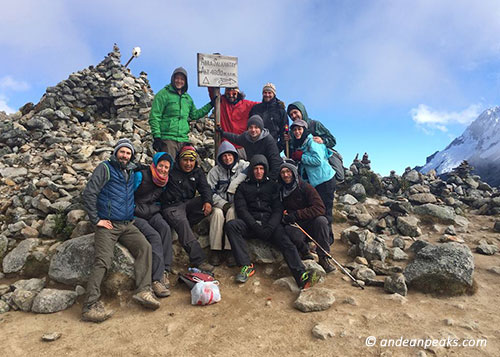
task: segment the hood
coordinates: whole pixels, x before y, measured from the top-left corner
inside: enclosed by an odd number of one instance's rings
[[[302,102],[298,101],[297,101],[288,105],[287,110],[287,114],[289,114],[292,109],[298,109],[302,114],[302,119],[307,122],[311,119],[309,118],[305,107]]]
[[[183,93],[187,92],[188,88],[188,80],[187,71],[182,67],[177,67],[173,72],[171,76],[171,80],[170,84],[175,90],[174,79],[175,74],[180,73],[181,73],[185,76],[186,80],[184,87],[181,89],[182,93]]]
[[[266,137],[266,136],[270,135],[269,130],[266,128],[264,128],[261,132],[261,133],[257,139],[255,140],[252,139],[247,131],[244,132],[245,138],[248,142],[254,143],[259,141]]]
[[[294,176],[294,182],[298,182],[297,183],[301,180],[300,179],[298,172],[298,167],[294,164],[292,162],[284,161],[280,166],[280,172],[285,167],[291,170]],[[282,179],[280,174],[278,177],[278,180],[281,185],[285,185],[284,181]]]
[[[264,179],[266,179],[269,171],[268,161],[264,155],[256,154],[258,155],[254,155],[250,161],[250,163],[248,169],[248,176],[251,181],[256,181],[253,172],[254,167],[258,165],[263,165],[264,167],[265,174],[264,175]]]
[[[166,152],[157,152],[153,157],[153,162],[155,166],[156,167],[159,161],[159,160],[162,156],[166,156],[166,158],[170,163],[170,167],[172,167],[174,163],[174,161],[172,157]]]
[[[221,166],[225,166],[224,165],[222,161],[222,155],[225,153],[230,152],[234,155],[235,159],[234,158],[234,163],[237,163],[239,159],[239,156],[237,151],[233,144],[227,141],[223,141],[219,147],[217,157],[217,164]]]

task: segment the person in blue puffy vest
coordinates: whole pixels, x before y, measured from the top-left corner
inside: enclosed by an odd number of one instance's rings
[[[161,305],[151,293],[152,249],[145,237],[134,224],[134,171],[135,165],[131,162],[135,152],[133,145],[128,139],[120,139],[115,146],[113,154],[110,159],[99,164],[90,178],[82,194],[82,202],[91,223],[95,224],[95,258],[91,273],[87,283],[87,290],[83,306],[82,321],[101,322],[112,316],[113,312],[107,309],[100,300],[100,286],[104,277],[111,266],[114,254],[114,246],[118,242],[127,248],[135,258],[134,268],[135,268],[136,293],[132,298],[137,302],[147,308],[156,309]]]

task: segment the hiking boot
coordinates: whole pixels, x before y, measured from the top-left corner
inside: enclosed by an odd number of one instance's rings
[[[199,263],[196,267],[202,271],[209,272],[213,272],[214,268],[214,266],[206,262]]]
[[[236,262],[234,257],[232,253],[232,251],[227,251],[226,254],[226,263],[227,267],[232,267],[236,266]]]
[[[255,272],[254,264],[250,264],[252,265],[247,265],[243,266],[240,272],[235,278],[235,281],[241,283],[245,283]]]
[[[221,263],[223,259],[223,252],[218,250],[213,250],[210,252],[209,259],[209,264],[213,265],[214,266],[219,266]]]
[[[170,290],[166,288],[164,284],[162,282],[158,281],[153,281],[152,285],[152,289],[157,298],[162,298],[170,296]]]
[[[166,289],[170,289],[169,272],[165,270],[163,276],[161,283],[165,286]]]
[[[299,288],[305,290],[310,288],[318,282],[319,278],[315,271],[310,270],[305,272],[304,272],[301,277],[301,281],[299,287]]]
[[[327,273],[333,272],[336,271],[336,267],[331,263],[329,258],[327,257],[320,257],[318,263],[325,271]]]
[[[310,251],[308,251],[304,253],[301,253],[301,260],[314,260],[314,256],[312,255]]]
[[[81,316],[82,321],[87,321],[97,323],[103,322],[112,316],[114,312],[113,310],[106,309],[104,305],[101,301],[98,301],[93,304],[89,306],[84,308],[82,312],[82,318]]]
[[[132,299],[144,307],[147,308],[155,310],[159,308],[160,307],[160,303],[154,296],[152,292],[148,289],[145,289],[140,292],[133,295]]]

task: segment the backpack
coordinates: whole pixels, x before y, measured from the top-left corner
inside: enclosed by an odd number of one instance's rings
[[[335,172],[335,179],[337,184],[343,182],[345,178],[345,174],[344,170],[343,159],[340,153],[336,150],[332,148],[327,147],[327,149],[333,154],[329,157],[328,162]],[[309,129],[311,133],[315,132],[316,121],[310,118]]]

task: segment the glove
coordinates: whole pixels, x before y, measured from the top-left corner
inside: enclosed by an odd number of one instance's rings
[[[296,151],[292,153],[291,158],[295,161],[301,161],[302,155],[303,155],[303,151],[301,150],[296,150]]]
[[[287,224],[291,224],[296,222],[297,218],[295,213],[291,212],[287,213],[289,214],[283,215],[283,222]]]
[[[211,100],[210,104],[211,103],[213,107],[215,107],[216,101],[219,96],[214,96]]]
[[[160,152],[163,144],[163,142],[161,138],[154,138],[153,145],[152,145],[154,150],[157,152]]]
[[[219,135],[223,135],[224,133],[224,131],[221,126],[217,125],[215,127],[215,131],[219,133],[221,134]]]
[[[274,231],[274,227],[273,227],[269,225],[265,225],[263,229],[262,238],[267,239],[271,237]]]
[[[231,203],[228,202],[225,204],[224,205],[222,209],[225,216],[226,215],[228,210],[230,209],[231,205]]]

